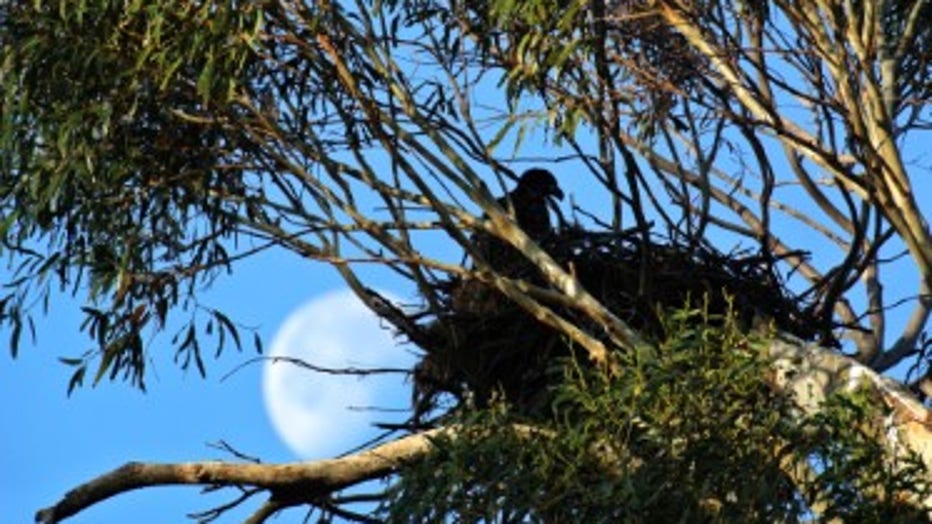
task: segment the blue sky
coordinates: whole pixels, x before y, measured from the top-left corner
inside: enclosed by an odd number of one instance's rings
[[[3,522],[31,522],[35,510],[52,503],[71,488],[129,460],[172,461],[231,458],[207,445],[223,439],[241,451],[269,462],[290,461],[298,458],[274,432],[262,400],[262,364],[248,365],[221,382],[221,377],[255,354],[227,352],[218,361],[208,361],[208,378],[202,379],[194,370],[183,372],[172,363],[165,340],[153,350],[153,363],[147,378],[148,392],[143,393],[120,382],[81,387],[68,398],[65,391],[71,370],[58,362],[56,357],[78,354],[87,343],[78,330],[80,320],[75,301],[62,300],[40,324],[38,346],[25,345],[14,362],[6,351],[0,358],[0,395],[5,401],[0,408],[0,505]],[[282,254],[265,254],[241,264],[231,278],[220,279],[215,288],[203,296],[205,303],[223,307],[232,317],[245,324],[255,326],[268,345],[286,316],[314,296],[343,287],[332,269]],[[225,500],[224,495],[203,497],[195,487],[143,490],[111,499],[72,519],[74,523],[145,522],[180,522],[188,512],[206,509]],[[243,514],[232,514],[221,522],[241,522]]]

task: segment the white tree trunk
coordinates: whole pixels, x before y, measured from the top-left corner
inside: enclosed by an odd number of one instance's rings
[[[801,417],[818,413],[825,399],[836,392],[863,390],[883,403],[879,410],[881,415],[871,423],[874,434],[880,439],[889,456],[889,463],[895,467],[905,465],[903,460],[910,452],[920,456],[928,471],[932,472],[932,413],[907,390],[902,385],[835,351],[782,334],[773,340],[770,347],[770,356],[775,359],[773,383],[777,390],[790,396],[799,408]],[[932,513],[932,497],[911,501],[921,505]]]

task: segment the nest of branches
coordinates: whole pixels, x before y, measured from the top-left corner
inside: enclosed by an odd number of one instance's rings
[[[663,338],[662,312],[687,308],[703,309],[711,319],[731,314],[748,329],[763,323],[810,341],[822,334],[825,323],[814,312],[814,307],[791,294],[777,274],[772,256],[744,253],[723,254],[707,246],[653,239],[639,231],[610,233],[569,230],[552,236],[541,244],[559,264],[574,274],[586,289],[648,341]],[[529,409],[542,406],[558,359],[583,353],[573,348],[566,336],[542,323],[491,286],[476,280],[453,279],[437,287],[441,311],[430,311],[431,322],[417,326],[420,333],[408,333],[426,351],[415,372],[415,416],[428,411],[443,392],[482,405],[498,394],[511,404]],[[499,268],[502,273],[544,286],[544,281],[534,266],[516,252],[511,267]],[[559,314],[609,345],[602,329],[577,310],[549,304]]]

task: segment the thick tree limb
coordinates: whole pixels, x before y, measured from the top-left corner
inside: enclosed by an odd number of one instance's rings
[[[36,521],[45,524],[57,523],[115,495],[146,487],[173,485],[247,485],[269,489],[273,499],[289,499],[294,503],[306,502],[354,484],[387,475],[405,462],[423,455],[430,449],[432,440],[444,434],[455,434],[455,428],[440,428],[401,438],[359,453],[339,458],[287,464],[243,464],[220,462],[199,462],[168,464],[130,462],[73,489],[54,505],[36,512]]]

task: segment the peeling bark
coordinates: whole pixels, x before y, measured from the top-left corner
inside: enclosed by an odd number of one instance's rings
[[[776,390],[790,396],[800,410],[800,416],[810,416],[818,413],[825,399],[837,392],[864,390],[882,401],[882,415],[874,422],[874,428],[881,430],[872,432],[881,442],[892,465],[902,464],[900,460],[912,452],[920,457],[928,472],[932,472],[932,412],[921,403],[901,384],[872,370],[868,367],[833,350],[799,340],[788,335],[780,335],[771,342],[769,354],[774,360],[772,367],[774,374],[771,381]],[[932,512],[932,497],[910,501]]]

